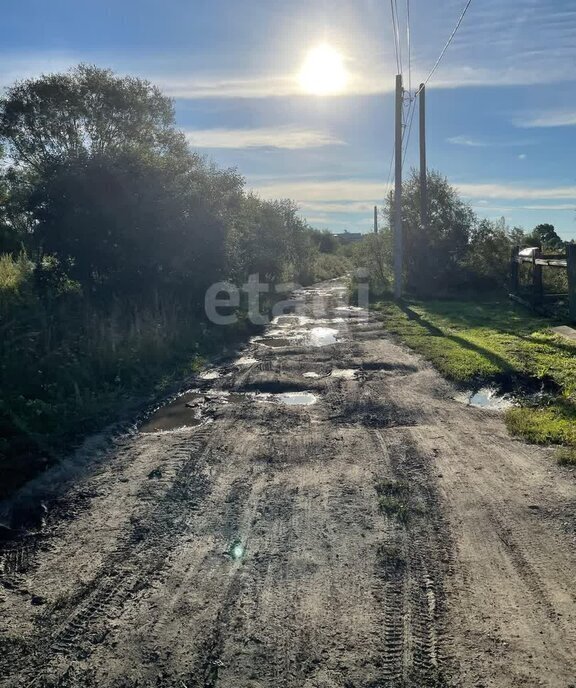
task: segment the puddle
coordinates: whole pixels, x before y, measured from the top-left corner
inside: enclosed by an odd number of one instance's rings
[[[140,431],[143,433],[149,433],[172,430],[180,428],[198,426],[203,422],[200,406],[205,396],[198,392],[188,392],[158,410],[141,426]]]
[[[290,406],[303,405],[311,405],[317,402],[317,396],[310,392],[287,392],[276,395],[276,397],[280,402]]]
[[[254,341],[259,344],[273,348],[279,348],[293,346],[296,342],[290,339],[281,337],[261,337],[263,338]]]
[[[333,369],[330,374],[331,377],[336,378],[350,380],[355,379],[356,375],[356,369]]]
[[[251,399],[253,395],[224,391],[220,392],[206,393],[195,390],[186,393],[155,411],[140,428],[140,432],[145,433],[165,432],[182,428],[195,427],[210,419],[210,414],[219,406],[238,403],[244,403]]]
[[[340,313],[345,314],[349,317],[364,317],[368,315],[366,310],[364,308],[356,306],[342,306],[334,308],[334,311]]]
[[[200,379],[205,380],[210,380],[217,379],[222,377],[222,373],[217,370],[209,370],[202,372],[199,376]]]
[[[272,321],[272,325],[280,327],[285,327],[302,326],[312,321],[309,317],[291,314],[287,314],[275,317]]]
[[[338,330],[333,328],[323,327],[313,327],[306,336],[305,344],[315,347],[320,347],[330,345],[337,343]]]
[[[485,410],[504,411],[513,406],[513,402],[510,396],[499,394],[497,390],[490,388],[482,388],[473,393],[466,393],[458,395],[454,398],[458,401],[477,408],[481,408]]]
[[[259,362],[256,358],[248,356],[242,356],[235,361],[234,365],[241,366],[247,366],[256,364]]]

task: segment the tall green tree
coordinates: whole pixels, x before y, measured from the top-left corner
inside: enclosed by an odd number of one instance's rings
[[[536,225],[530,236],[531,242],[540,245],[545,250],[558,250],[562,249],[565,243],[557,233],[553,224],[546,223]]]
[[[173,103],[148,82],[129,77],[118,77],[108,70],[82,65],[66,74],[56,74],[21,82],[9,89],[0,103],[0,133],[13,163],[4,176],[8,198],[19,202],[4,206],[12,224],[26,226],[39,271],[46,255],[56,256],[62,269],[88,289],[136,292],[166,284],[186,283],[190,292],[222,277],[226,261],[225,250],[228,228],[242,193],[243,179],[233,170],[222,171],[188,148],[184,135],[175,128]]]
[[[475,216],[470,206],[459,198],[458,193],[439,172],[434,171],[428,172],[428,226],[426,230],[422,227],[420,215],[420,192],[419,173],[413,169],[403,184],[402,199],[402,215],[404,231],[404,266],[407,288],[417,294],[428,295],[449,290],[462,278],[462,266],[467,253],[472,229],[475,222]],[[394,198],[390,194],[383,211],[391,227],[394,216]]]
[[[0,138],[6,142],[9,155],[16,166],[37,171],[67,159],[107,154],[113,151],[135,149],[162,154],[183,153],[186,149],[184,136],[174,128],[174,110],[172,101],[161,93],[159,89],[148,82],[134,77],[117,77],[112,71],[82,64],[67,73],[45,75],[39,78],[21,81],[8,88],[0,103]]]

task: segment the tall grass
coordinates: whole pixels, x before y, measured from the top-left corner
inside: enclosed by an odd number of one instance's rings
[[[77,438],[117,418],[121,410],[134,407],[136,399],[159,393],[198,368],[202,357],[247,334],[250,328],[243,319],[236,327],[208,328],[198,304],[180,294],[156,293],[145,303],[123,299],[93,300],[82,295],[76,285],[66,283],[51,287],[46,294],[38,290],[33,265],[24,257],[0,256],[0,455],[0,498],[57,458]]]

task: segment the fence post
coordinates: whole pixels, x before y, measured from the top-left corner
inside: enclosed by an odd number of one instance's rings
[[[519,289],[519,265],[518,261],[519,251],[519,246],[514,246],[511,252],[510,275],[510,287],[512,295],[518,295]]]
[[[543,300],[543,281],[542,266],[536,264],[536,259],[541,257],[542,253],[541,249],[537,249],[533,254],[533,300],[534,304],[541,304]]]
[[[569,311],[570,320],[572,323],[576,323],[576,244],[572,243],[566,245],[567,255],[568,287]]]

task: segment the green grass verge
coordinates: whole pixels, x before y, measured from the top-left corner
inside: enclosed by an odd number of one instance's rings
[[[531,313],[522,307],[503,300],[484,303],[465,301],[447,301],[409,302],[402,306],[387,302],[377,303],[375,308],[381,315],[387,329],[428,360],[448,379],[461,384],[484,384],[500,380],[530,378],[554,383],[559,392],[555,399],[548,398],[539,406],[516,407],[506,413],[506,423],[513,434],[537,443],[560,443],[576,447],[576,344],[551,332],[549,328],[556,323]]]
[[[564,466],[576,467],[576,449],[571,447],[563,447],[557,450],[556,459],[558,464]]]

